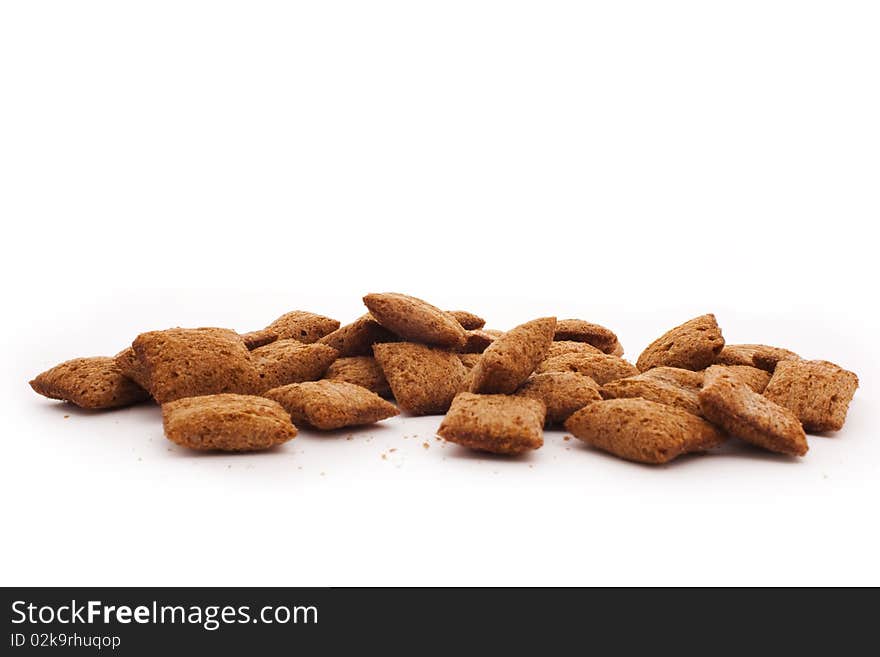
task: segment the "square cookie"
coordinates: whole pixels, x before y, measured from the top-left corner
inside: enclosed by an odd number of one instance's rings
[[[219,394],[184,398],[162,405],[163,424],[166,437],[174,443],[194,450],[247,451],[265,450],[293,439],[298,434],[288,414],[277,402],[258,396],[231,394]]]
[[[415,415],[427,415],[445,413],[456,394],[464,388],[468,372],[457,353],[416,343],[400,342],[373,345],[375,357],[382,370],[401,409]]]
[[[398,415],[399,411],[395,406],[367,389],[354,384],[338,381],[322,380],[285,385],[268,391],[263,395],[278,402],[290,415],[293,422],[299,425],[305,424],[321,430],[330,430],[346,427],[370,424]]]
[[[592,446],[627,460],[650,464],[660,464],[665,463],[683,454],[708,450],[723,443],[726,437],[705,420],[681,409],[640,398],[603,400],[589,405],[574,414],[566,421],[565,426],[574,436]]]
[[[788,409],[796,415],[806,430],[820,432],[840,430],[844,425],[849,405],[859,384],[857,375],[830,362],[819,360],[783,360],[778,362],[772,376],[763,393],[767,398]]]
[[[453,348],[462,348],[466,341],[466,331],[454,316],[421,299],[398,293],[367,294],[363,300],[375,320],[387,329],[407,341]]]
[[[716,358],[724,345],[724,339],[713,314],[706,314],[690,320],[668,331],[649,345],[639,357],[636,364],[638,369],[643,372],[654,367],[667,366],[693,370],[701,370],[716,362]]]
[[[148,399],[149,394],[131,379],[124,375],[112,357],[90,357],[73,359],[62,363],[36,376],[30,383],[33,390],[39,394],[52,399],[67,401],[85,409],[108,409],[130,405]]]
[[[337,353],[333,348],[319,343],[305,344],[293,339],[282,339],[255,349],[251,352],[260,380],[260,391],[298,382],[318,380],[323,377],[329,366],[337,359]]]
[[[259,392],[261,388],[259,376],[250,352],[239,335],[231,330],[219,328],[201,328],[193,329],[176,328],[166,330],[143,333],[136,338],[131,347],[139,363],[143,377],[150,385],[149,391],[160,405],[185,397],[225,393],[252,394]]]
[[[471,371],[470,392],[489,394],[494,393],[511,394],[528,379],[539,363],[545,358],[551,344],[556,325],[556,319],[552,317],[536,319],[518,326],[499,337],[485,350],[477,364]]]
[[[438,434],[445,439],[472,449],[500,454],[514,455],[543,446],[543,428],[546,410],[543,402],[535,399],[502,395],[483,395],[463,392],[456,396],[446,416],[438,429]]]

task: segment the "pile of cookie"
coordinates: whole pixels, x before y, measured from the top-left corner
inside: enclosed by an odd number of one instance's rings
[[[727,345],[713,315],[706,314],[673,328],[651,343],[632,365],[613,330],[579,319],[537,318],[507,331],[487,330],[483,318],[467,311],[444,311],[420,299],[396,292],[364,296],[367,313],[348,325],[304,310],[289,312],[260,330],[242,334],[223,328],[170,329],[143,333],[115,357],[76,358],[38,375],[29,385],[39,394],[90,409],[116,408],[152,399],[162,407],[165,435],[176,444],[198,450],[250,451],[271,448],[297,436],[297,425],[324,431],[371,424],[398,415],[445,415],[436,433],[444,439],[476,450],[512,455],[542,447],[544,426],[561,426],[586,443],[625,459],[646,463],[665,463],[684,453],[707,451],[733,437],[779,454],[803,456],[808,448],[805,432],[839,431],[859,381],[855,374],[825,360],[805,360],[790,350],[758,344]]]

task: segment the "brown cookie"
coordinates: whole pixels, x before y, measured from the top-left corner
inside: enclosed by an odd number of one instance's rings
[[[461,348],[466,343],[466,331],[454,316],[420,299],[399,293],[366,294],[363,300],[372,315],[377,322],[395,334],[408,341],[452,348]]]
[[[753,390],[759,394],[763,392],[770,380],[771,376],[767,371],[750,366],[742,365],[731,365],[727,366],[717,365],[712,365],[703,372],[712,375],[717,371],[721,370],[735,376],[747,384]]]
[[[754,391],[736,375],[721,368],[712,368],[706,375],[703,388],[698,395],[703,416],[732,435],[753,444],[778,453],[803,456],[807,452],[808,447],[804,431],[797,417],[790,411]]]
[[[149,398],[149,394],[131,379],[124,375],[115,362],[114,358],[106,357],[90,357],[68,360],[36,376],[30,383],[33,390],[39,394],[52,399],[67,401],[85,409],[108,409],[130,405]]]
[[[569,353],[581,353],[585,352],[592,353],[604,353],[598,348],[585,342],[580,342],[567,340],[557,341],[552,342],[548,350],[545,360]]]
[[[590,344],[604,353],[619,355],[623,355],[623,349],[615,333],[604,326],[577,319],[567,319],[558,321],[553,341],[572,341]]]
[[[366,425],[398,415],[399,411],[395,406],[367,389],[357,385],[341,381],[322,380],[292,384],[272,389],[264,393],[265,396],[278,402],[290,415],[295,424],[306,424],[321,430],[331,430],[351,426]]]
[[[135,356],[139,362],[143,377],[150,385],[149,393],[161,404],[187,397],[225,393],[252,394],[260,391],[261,386],[255,363],[240,336],[232,330],[217,328],[203,328],[191,329],[175,328],[161,331],[152,331],[139,335],[132,344]]]
[[[651,464],[666,463],[682,454],[708,450],[721,444],[725,439],[724,435],[703,419],[678,408],[639,398],[625,398],[597,402],[589,405],[574,414],[566,421],[565,426],[574,436],[597,448],[628,460]]]
[[[662,380],[691,390],[697,392],[702,388],[704,377],[704,371],[695,371],[679,368],[662,366],[647,370],[639,375],[643,378],[649,378]]]
[[[547,425],[563,423],[570,415],[586,405],[602,399],[598,384],[589,377],[573,372],[549,372],[541,374],[533,374],[519,389],[514,395],[543,401],[547,409],[546,420]]]
[[[641,371],[660,366],[667,366],[693,370],[702,370],[715,362],[719,353],[724,345],[724,339],[713,314],[706,314],[690,320],[672,329],[650,344],[638,358],[637,367]]]
[[[324,376],[325,380],[340,381],[354,384],[365,388],[381,396],[391,396],[391,390],[382,370],[375,358],[367,356],[340,358],[334,361],[327,370]]]
[[[698,395],[695,390],[681,386],[666,380],[639,375],[609,382],[602,386],[601,393],[607,399],[640,398],[678,408],[694,415],[701,415]]]
[[[456,394],[463,389],[467,372],[458,354],[438,348],[416,343],[402,342],[377,344],[374,347],[375,357],[384,374],[401,409],[415,415],[425,415],[445,413]]]
[[[145,369],[135,354],[132,347],[128,347],[120,352],[114,357],[115,363],[123,375],[135,382],[146,391],[150,389],[150,384]]]
[[[543,444],[543,427],[546,409],[541,401],[524,397],[501,395],[484,395],[462,392],[456,396],[437,433],[446,440],[472,449],[500,454],[515,455],[530,449],[539,449]]]
[[[317,380],[323,377],[328,368],[337,358],[336,350],[326,345],[318,343],[307,344],[291,339],[281,339],[253,350],[251,354],[259,374],[260,382],[260,392],[292,383]]]
[[[466,333],[466,341],[464,345],[460,350],[464,353],[482,353],[497,339],[495,335],[479,329],[474,330],[468,330]]]
[[[485,320],[477,315],[466,311],[457,310],[453,311],[446,311],[451,315],[459,322],[464,329],[469,330],[473,330],[482,329],[485,325]]]
[[[780,360],[763,394],[770,400],[792,411],[798,418],[806,430],[819,432],[836,431],[843,427],[849,405],[859,384],[857,375],[830,362],[819,360]]]
[[[619,357],[610,354],[582,352],[564,354],[541,362],[536,371],[537,373],[552,372],[576,372],[590,377],[601,386],[610,381],[635,375],[639,372],[631,363]]]
[[[516,327],[497,339],[484,351],[480,360],[473,369],[470,387],[470,392],[511,394],[525,381],[545,357],[552,341],[556,323],[555,317],[536,319]]]
[[[267,329],[263,329],[241,334],[239,334],[246,347],[250,350],[266,345],[278,339],[278,334],[271,330]]]
[[[381,325],[368,313],[353,322],[344,326],[321,338],[318,342],[325,344],[337,350],[340,357],[361,356],[372,356],[372,346],[378,343],[397,342],[399,338]]]
[[[264,397],[234,394],[218,394],[185,398],[162,405],[163,422],[166,437],[176,444],[196,450],[251,451],[267,449],[293,439],[298,434],[288,413],[277,403]]]
[[[799,356],[795,353],[786,349],[758,344],[739,344],[737,345],[725,345],[716,358],[715,363],[723,365],[743,365],[755,367],[772,373],[779,361],[788,360],[800,360]]]
[[[296,310],[284,314],[267,326],[264,330],[275,334],[277,340],[293,339],[303,343],[313,343],[335,331],[340,327],[340,321],[310,312]]]

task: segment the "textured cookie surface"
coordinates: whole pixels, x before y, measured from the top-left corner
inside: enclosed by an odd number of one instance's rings
[[[482,329],[485,325],[485,321],[482,317],[467,311],[456,310],[452,311],[448,311],[459,323],[465,330],[473,330]]]
[[[696,371],[679,368],[661,366],[643,372],[640,376],[643,378],[650,378],[662,380],[697,392],[702,388],[704,377],[704,371]]]
[[[409,341],[452,348],[460,348],[466,343],[466,331],[455,317],[423,300],[399,293],[366,294],[363,300],[372,315],[378,323],[403,339]]]
[[[239,334],[246,347],[250,350],[252,350],[270,343],[278,339],[278,335],[274,331],[267,329],[260,329],[260,330]]]
[[[466,342],[461,348],[461,352],[466,353],[483,353],[498,337],[480,329],[466,331]]]
[[[373,344],[399,341],[398,337],[387,329],[382,326],[368,313],[351,323],[344,326],[321,338],[319,342],[336,349],[340,357],[372,355]]]
[[[112,357],[90,357],[73,359],[62,363],[36,376],[30,383],[34,391],[48,398],[67,401],[85,409],[107,409],[130,405],[149,398],[149,394],[140,386],[122,372]]]
[[[296,436],[297,430],[291,422],[289,414],[277,403],[263,397],[233,394],[213,395],[183,398],[163,405],[162,410],[165,434],[168,439],[182,446],[198,450],[251,451],[267,449],[290,440]]]
[[[552,372],[575,372],[588,376],[601,385],[613,380],[637,375],[638,371],[632,364],[619,357],[610,354],[582,352],[564,354],[541,362],[537,369],[537,373]]]
[[[287,385],[267,391],[265,396],[278,402],[290,415],[294,424],[306,424],[321,430],[331,430],[344,427],[370,424],[399,414],[398,408],[367,389],[354,384],[338,381],[321,380]]]
[[[401,342],[378,344],[374,346],[375,357],[383,372],[401,409],[415,415],[426,415],[442,413],[448,409],[455,395],[463,389],[468,372],[458,354],[438,348],[416,343]]]
[[[311,312],[295,310],[281,316],[266,327],[264,331],[274,334],[278,340],[293,339],[303,343],[313,343],[336,330],[341,326],[339,321]]]
[[[150,390],[150,385],[145,368],[137,357],[132,347],[129,346],[114,357],[115,362],[122,374],[136,383],[145,390]]]
[[[545,418],[545,408],[543,403],[535,399],[503,395],[483,395],[463,392],[456,396],[437,433],[445,439],[472,449],[501,454],[515,455],[531,449],[539,449],[543,444],[543,426]]]
[[[558,321],[553,341],[572,341],[590,344],[604,353],[623,355],[623,349],[615,333],[606,327],[579,319],[567,319]]]
[[[608,399],[641,398],[662,404],[675,407],[695,415],[701,415],[697,391],[665,380],[640,375],[609,382],[602,386],[601,392],[602,396]]]
[[[381,396],[387,396],[391,395],[391,390],[382,370],[375,358],[368,356],[356,356],[336,359],[329,367],[323,377],[328,380],[348,382],[365,388]]]
[[[804,431],[798,418],[790,411],[754,391],[733,373],[723,371],[723,368],[714,368],[706,375],[703,388],[698,395],[703,416],[732,435],[753,444],[777,453],[802,456],[807,452],[808,447]]]
[[[682,454],[707,450],[720,445],[725,439],[724,435],[706,421],[681,409],[639,398],[627,398],[602,401],[591,404],[572,415],[565,423],[565,427],[576,437],[597,448],[631,461],[653,464],[665,463]]]
[[[318,380],[324,375],[328,368],[337,358],[337,351],[326,345],[318,343],[305,344],[294,339],[281,339],[253,350],[251,354],[257,368],[260,381],[260,391],[266,390],[292,383]]]
[[[568,340],[554,340],[549,347],[545,360],[570,353],[581,353],[585,352],[592,353],[604,353],[598,348],[585,342],[580,342]]]
[[[516,327],[497,339],[484,351],[480,360],[473,369],[470,384],[470,392],[511,394],[525,381],[545,357],[552,341],[556,323],[555,317],[536,319]]]
[[[786,349],[760,344],[739,344],[737,345],[725,345],[716,358],[715,363],[725,365],[742,365],[756,367],[772,373],[778,362],[785,360],[797,360],[801,358],[795,353]]]
[[[690,320],[672,329],[650,344],[638,358],[637,367],[641,371],[660,366],[667,366],[693,370],[701,370],[714,363],[725,343],[713,314],[706,314]]]
[[[481,354],[477,353],[458,353],[459,358],[465,367],[470,370],[478,363],[481,356]]]
[[[780,360],[777,365],[771,379],[763,393],[767,398],[788,409],[796,415],[806,430],[819,432],[839,430],[843,427],[849,405],[859,384],[857,375],[830,362],[819,360]]]
[[[754,391],[758,393],[763,393],[772,376],[765,370],[750,366],[744,365],[713,365],[705,370],[706,375],[711,377],[720,372],[721,373],[725,372],[735,376],[744,382]]]
[[[260,390],[259,377],[251,355],[240,336],[232,330],[217,328],[205,328],[189,329],[176,328],[166,330],[143,333],[136,338],[132,345],[135,355],[143,369],[143,375],[150,385],[150,393],[161,404],[185,397],[225,393],[254,394]]]
[[[573,372],[550,372],[541,374],[533,374],[519,389],[515,394],[522,397],[540,400],[546,405],[546,424],[550,425],[563,423],[571,414],[589,404],[602,399],[598,384],[589,377]]]

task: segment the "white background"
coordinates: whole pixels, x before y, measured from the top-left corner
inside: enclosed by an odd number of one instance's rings
[[[0,10],[0,214],[3,224],[2,428],[0,583],[9,585],[648,584],[879,584],[880,441],[877,432],[877,254],[873,226],[880,217],[880,10],[874,2],[261,2],[6,2]],[[440,418],[397,418],[380,427],[322,436],[307,432],[273,453],[238,456],[185,454],[163,438],[158,409],[147,405],[111,413],[88,414],[35,396],[26,384],[33,375],[69,357],[116,353],[141,331],[177,325],[256,329],[289,309],[309,309],[349,321],[363,312],[362,294],[390,290],[413,293],[441,306],[477,310],[499,329],[548,313],[600,322],[618,331],[630,359],[663,330],[702,312],[715,312],[729,342],[773,343],[856,370],[862,381],[843,432],[810,439],[810,454],[798,461],[732,445],[716,456],[689,457],[657,469],[618,461],[548,431],[544,449],[517,460],[474,455],[432,438]]]

